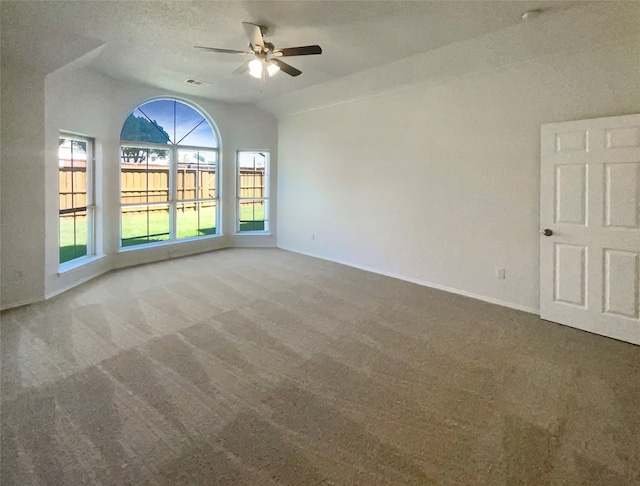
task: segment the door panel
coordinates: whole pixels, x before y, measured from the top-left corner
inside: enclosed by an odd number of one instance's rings
[[[550,236],[540,236],[541,266],[541,318],[633,343],[640,344],[640,115],[625,116],[543,125],[541,133],[541,228],[552,230]]]
[[[555,245],[554,278],[554,301],[577,306],[584,307],[586,296],[586,249],[584,246],[559,243]]]
[[[640,201],[640,163],[625,163],[611,164],[609,163],[605,165],[605,225],[608,227],[623,227],[637,229],[639,225]]]
[[[587,168],[586,164],[566,164],[556,166],[556,176],[555,181],[556,187],[555,196],[556,200],[555,223],[566,223],[586,225],[586,214],[587,210],[586,199],[587,177]]]
[[[628,128],[605,129],[606,143],[606,148],[631,148],[640,146],[640,129],[637,127],[632,127]]]
[[[556,148],[556,152],[569,152],[578,151],[583,152],[587,150],[588,136],[588,131],[580,130],[580,131],[561,133],[555,133]]]
[[[638,307],[638,303],[640,299],[638,285],[639,283],[640,267],[639,263],[640,259],[638,253],[609,249],[605,249],[604,253],[604,312],[634,318],[639,318]]]

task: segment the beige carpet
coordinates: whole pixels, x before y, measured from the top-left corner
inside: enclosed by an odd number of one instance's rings
[[[2,485],[250,485],[515,484],[619,485],[640,484],[640,348],[539,320],[535,316],[284,251],[247,249],[221,251],[134,268],[109,274],[46,302],[8,311],[2,314]]]

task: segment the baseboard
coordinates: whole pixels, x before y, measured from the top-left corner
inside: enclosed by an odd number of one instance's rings
[[[338,259],[331,258],[321,255],[298,250],[284,246],[279,245],[278,248],[300,254],[344,265],[373,273],[382,275],[413,283],[423,286],[467,297],[489,303],[525,312],[536,315],[540,315],[540,310],[501,300],[446,286],[439,284],[381,270],[376,268],[366,266]]]
[[[278,245],[276,247],[280,249],[328,261],[370,272],[413,283],[423,286],[467,297],[489,303],[525,312],[536,315],[540,314],[539,309],[532,308],[458,289],[427,281],[354,263],[338,259],[331,258],[321,255],[298,250],[284,246]],[[46,300],[103,274],[110,270],[110,269],[86,277],[69,285],[51,292],[46,295],[42,300]],[[26,305],[40,301],[27,301],[7,304],[0,307],[0,310],[5,310]],[[202,252],[215,251],[213,248]],[[112,268],[122,268],[117,265]],[[272,245],[262,247],[273,247]]]
[[[35,303],[45,300],[45,298],[39,298],[36,300],[26,300],[14,302],[6,304],[0,305],[0,311],[3,311],[16,308]]]
[[[258,234],[250,235],[236,235],[238,234],[229,236],[229,248],[276,248],[276,243],[274,235],[262,235]]]
[[[106,273],[112,269],[107,268],[105,269],[101,269],[97,271],[91,273],[60,288],[58,288],[46,294],[44,300],[47,300],[60,294],[68,290],[70,290],[82,284],[100,276]]]

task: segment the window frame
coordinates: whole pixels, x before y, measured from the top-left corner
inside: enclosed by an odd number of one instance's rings
[[[59,131],[58,140],[62,139],[86,143],[85,178],[86,176],[86,205],[81,207],[76,207],[64,210],[60,209],[60,185],[59,181],[60,173],[60,156],[57,157],[58,163],[58,262],[59,273],[85,264],[92,260],[96,255],[96,200],[95,177],[95,140],[94,138],[63,131]],[[82,255],[63,262],[60,261],[61,211],[65,211],[69,213],[75,213],[84,208],[86,215],[86,254]]]
[[[235,173],[236,183],[235,224],[235,235],[267,235],[271,234],[270,227],[270,185],[271,163],[270,150],[250,149],[242,149],[236,151]],[[265,158],[264,189],[262,197],[241,197],[241,178],[240,155],[243,153],[264,154]],[[260,230],[241,231],[241,205],[243,201],[262,201],[264,205],[264,229]]]
[[[175,144],[169,143],[165,144],[146,142],[121,141],[119,147],[119,177],[118,181],[119,191],[119,251],[133,251],[137,249],[150,248],[165,244],[213,238],[222,236],[221,225],[220,162],[220,143],[218,139],[218,147],[207,147]],[[169,166],[168,197],[166,201],[138,203],[122,203],[122,149],[127,147],[146,149],[155,149],[169,151]],[[180,150],[192,151],[215,152],[216,156],[215,171],[215,179],[216,197],[201,199],[178,199],[178,190],[177,186],[178,174],[178,154]],[[168,206],[169,216],[169,236],[167,240],[156,241],[133,245],[123,246],[122,229],[122,209],[126,207],[141,207],[143,206]],[[209,201],[215,202],[216,234],[204,235],[183,238],[177,238],[177,208],[178,204],[191,203],[197,204]],[[217,137],[214,126],[205,116],[205,119],[210,125]],[[203,112],[197,111],[204,116]]]
[[[176,233],[175,240],[179,242],[209,237],[214,238],[222,235],[221,228],[221,222],[220,171],[220,151],[218,147],[212,148],[182,145],[174,145],[175,149],[174,177],[174,190],[175,204],[173,208],[173,215],[175,223],[173,230],[178,231],[178,205],[183,204],[191,204],[200,205],[207,202],[214,202],[215,208],[216,233],[211,235],[202,235],[183,238],[179,238]],[[178,199],[178,189],[177,185],[178,179],[179,162],[177,154],[181,151],[192,151],[211,152],[215,153],[215,173],[214,184],[216,197],[208,197],[185,199]],[[196,185],[194,189],[197,195],[199,187],[200,186]],[[196,179],[197,184],[201,184],[201,180]],[[181,190],[185,191],[188,189],[184,188]],[[198,169],[201,164],[198,163]],[[202,175],[198,174],[199,178]]]

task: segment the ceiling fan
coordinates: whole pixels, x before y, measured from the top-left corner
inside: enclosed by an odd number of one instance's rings
[[[235,74],[243,74],[248,71],[251,76],[265,80],[267,75],[272,76],[280,70],[291,76],[299,76],[302,72],[294,67],[282,61],[280,58],[284,57],[321,54],[323,49],[318,45],[314,45],[276,49],[272,43],[264,40],[263,37],[267,31],[266,27],[261,26],[247,22],[243,22],[244,29],[249,38],[249,51],[245,51],[199,46],[194,46],[195,48],[213,52],[243,55],[250,55],[254,58],[245,62],[232,72]]]

